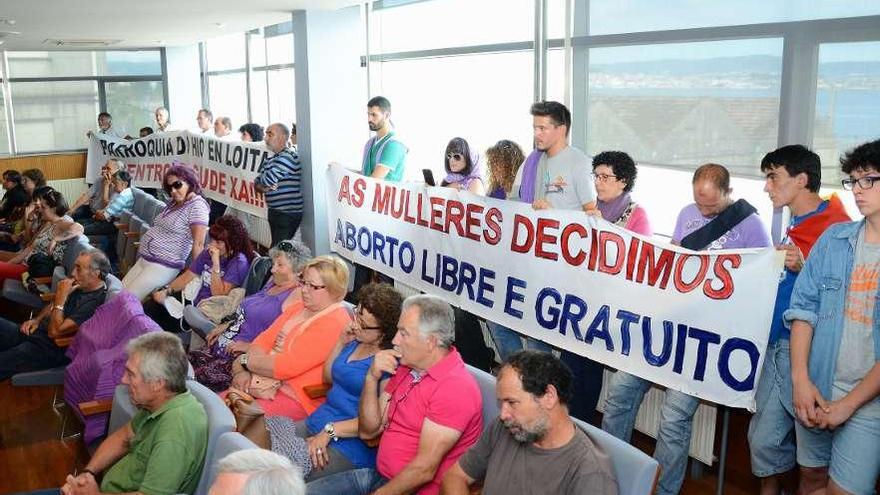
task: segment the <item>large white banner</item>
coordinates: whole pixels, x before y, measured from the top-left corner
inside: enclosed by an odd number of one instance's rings
[[[773,248],[698,252],[657,242],[577,211],[536,211],[526,204],[485,198],[447,188],[374,181],[333,164],[327,171],[330,249],[358,264],[366,265],[425,292],[438,295],[468,311],[559,347],[669,387],[713,402],[754,410],[754,391],[761,370],[783,258]]]
[[[263,196],[254,189],[254,179],[260,166],[270,153],[263,144],[223,141],[214,137],[185,131],[175,131],[155,134],[136,140],[128,140],[97,135],[93,135],[89,144],[86,177],[87,182],[93,182],[99,175],[101,166],[109,159],[116,159],[125,163],[132,176],[134,184],[140,187],[162,187],[162,178],[167,168],[176,163],[186,164],[194,168],[204,190],[205,196],[264,219],[267,212]]]

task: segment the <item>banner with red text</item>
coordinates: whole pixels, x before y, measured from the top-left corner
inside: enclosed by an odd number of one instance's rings
[[[86,175],[86,180],[91,183],[98,177],[102,165],[110,158],[124,162],[133,179],[133,184],[139,187],[162,188],[162,176],[171,164],[179,163],[186,164],[195,170],[203,187],[205,196],[240,210],[262,218],[266,218],[266,209],[263,197],[255,191],[253,181],[261,164],[271,154],[262,143],[231,142],[187,131],[174,131],[163,133],[156,133],[141,139],[129,140],[98,135],[93,135],[89,144]]]
[[[354,262],[375,269],[427,293],[438,295],[463,309],[533,337],[651,381],[717,403],[754,410],[754,394],[767,343],[782,258],[773,248],[696,252],[652,240],[577,211],[534,210],[527,204],[491,199],[447,188],[376,181],[332,164],[327,173],[330,249]]]

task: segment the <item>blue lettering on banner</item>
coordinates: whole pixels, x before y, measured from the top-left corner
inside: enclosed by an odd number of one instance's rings
[[[513,307],[514,302],[522,303],[524,300],[524,294],[515,289],[525,289],[527,286],[527,281],[513,277],[508,277],[507,282],[507,289],[505,292],[505,299],[504,312],[509,315],[522,320],[523,315],[522,311]]]

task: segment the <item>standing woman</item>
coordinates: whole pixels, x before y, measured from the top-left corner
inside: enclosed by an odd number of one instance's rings
[[[497,199],[506,199],[511,191],[517,171],[524,161],[525,157],[523,152],[519,145],[512,141],[508,140],[500,140],[493,146],[488,149],[486,153],[489,176],[488,196]]]
[[[479,154],[471,151],[469,144],[463,138],[455,137],[448,143],[445,154],[444,165],[447,175],[441,183],[442,187],[449,187],[459,190],[466,190],[478,195],[485,195],[485,190],[480,165]]]
[[[627,153],[619,151],[604,151],[595,156],[592,162],[593,172],[597,194],[597,201],[598,211],[603,219],[633,232],[648,236],[653,234],[647,215],[644,209],[632,200],[630,193],[634,186],[637,173],[636,165],[632,159]]]
[[[209,218],[209,207],[206,200],[201,196],[201,187],[193,170],[183,164],[176,164],[169,168],[163,179],[163,188],[171,199],[168,205],[154,220],[152,225],[141,239],[138,251],[138,260],[123,279],[123,286],[142,300],[154,290],[171,282],[185,266],[188,259],[196,260],[203,250]]]

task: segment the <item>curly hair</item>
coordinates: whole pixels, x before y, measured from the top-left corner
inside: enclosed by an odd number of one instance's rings
[[[370,283],[362,287],[358,292],[358,299],[360,307],[374,316],[381,328],[382,337],[379,346],[383,349],[391,349],[391,343],[396,333],[404,297],[391,285],[387,283]]]
[[[525,159],[524,153],[518,144],[509,140],[500,140],[493,146],[488,149],[486,153],[489,174],[488,189],[490,192],[500,188],[507,192],[509,192],[513,185],[517,171]]]
[[[259,124],[253,123],[247,123],[242,125],[239,129],[239,133],[247,133],[251,138],[253,142],[263,141],[264,137],[264,129]]]
[[[872,169],[876,172],[880,172],[880,139],[873,141],[864,143],[846,153],[840,160],[842,173],[849,174],[856,170],[868,170]]]
[[[195,171],[190,167],[177,161],[172,166],[168,168],[163,177],[162,186],[164,190],[170,194],[170,187],[167,182],[167,178],[170,176],[174,176],[187,183],[191,192],[200,195],[202,194],[202,188]]]
[[[549,385],[553,385],[556,390],[560,403],[568,405],[573,395],[572,385],[573,377],[571,370],[566,364],[549,352],[529,350],[522,350],[513,354],[502,364],[502,368],[508,367],[516,371],[522,382],[522,386],[524,390],[535,397],[543,397]]]
[[[633,189],[637,175],[637,168],[635,163],[631,157],[626,153],[621,151],[605,151],[596,155],[592,161],[592,169],[594,170],[601,165],[605,165],[611,168],[614,175],[621,181],[625,182],[624,192],[629,192]]]
[[[209,228],[209,235],[211,239],[221,241],[225,243],[229,258],[234,258],[240,253],[244,254],[249,262],[254,258],[254,253],[247,230],[241,221],[237,218],[231,215],[223,215],[215,220],[214,224]]]

